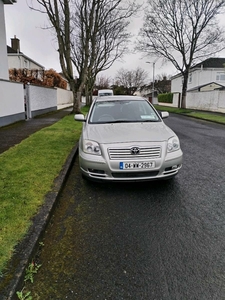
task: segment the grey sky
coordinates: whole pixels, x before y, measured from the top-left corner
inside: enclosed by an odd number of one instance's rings
[[[44,27],[48,24],[47,16],[38,12],[30,10],[26,0],[17,0],[17,3],[10,5],[5,5],[5,14],[6,30],[7,44],[11,46],[11,39],[15,35],[20,41],[20,50],[29,57],[42,65],[47,69],[53,68],[59,73],[61,70],[58,58],[57,45],[53,36],[50,30],[42,29]],[[104,72],[105,76],[113,78],[118,70],[122,68],[130,70],[140,67],[149,73],[149,79],[152,79],[153,70],[152,69],[152,64],[147,64],[146,61],[154,61],[150,57],[146,58],[143,58],[141,53],[135,54],[128,54],[123,57],[123,60],[117,62],[108,70]],[[162,65],[160,61],[156,61],[155,68],[155,75],[163,73],[169,75],[173,75],[177,73],[174,67],[170,64]],[[137,36],[143,20],[143,13],[139,13],[139,17],[133,18],[129,28],[134,36]],[[222,57],[225,56],[225,51],[218,56]],[[221,23],[225,24],[224,15],[221,22]],[[133,47],[131,44],[131,51]]]

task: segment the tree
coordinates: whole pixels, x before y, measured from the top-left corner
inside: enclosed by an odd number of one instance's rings
[[[154,81],[154,85],[153,87],[153,82],[150,82],[147,86],[146,84],[140,87],[140,91],[143,92],[151,90],[152,91],[154,86],[154,91],[158,94],[162,94],[171,92],[171,78],[165,74],[157,75],[155,80]]]
[[[109,89],[110,87],[110,78],[105,76],[99,76],[96,78],[96,82],[95,84],[96,88],[101,89]]]
[[[191,67],[197,62],[203,58],[209,57],[219,52],[225,48],[224,37],[223,31],[219,28],[217,16],[224,11],[225,4],[225,0],[148,0],[148,8],[146,13],[144,23],[140,33],[140,38],[137,47],[138,50],[154,56],[164,58],[164,60],[171,62],[174,66],[183,76],[182,96],[181,107],[186,108],[186,96],[188,77]]]
[[[40,9],[36,9],[30,6],[30,8],[46,13],[50,22],[52,30],[54,29],[57,41],[58,47],[59,59],[63,74],[66,79],[69,83],[71,90],[73,93],[74,101],[73,108],[73,112],[78,113],[80,112],[80,100],[77,96],[77,83],[74,74],[73,66],[71,58],[71,33],[72,29],[71,24],[71,5],[70,0],[37,0],[41,7]]]
[[[117,85],[122,86],[123,86],[126,91],[126,94],[131,95],[139,88],[144,85],[145,82],[147,77],[147,72],[142,69],[138,67],[134,70],[128,70],[121,68],[121,69],[117,71],[117,73],[115,77],[115,82],[117,82]]]
[[[73,62],[78,72],[79,77],[85,86],[86,98],[91,98],[94,85],[96,80],[96,76],[101,72],[109,68],[117,59],[122,57],[124,53],[128,51],[127,46],[130,35],[127,31],[127,28],[130,22],[130,17],[134,15],[139,9],[140,5],[136,4],[134,0],[129,0],[125,1],[121,0],[75,0],[75,14],[73,18],[74,29],[72,46],[73,56]]]
[[[74,111],[79,113],[79,106],[80,100],[79,96],[85,87],[86,93],[92,93],[96,77],[99,72],[105,70],[111,66],[115,60],[121,57],[127,49],[127,43],[130,36],[127,32],[127,28],[130,22],[130,17],[137,12],[140,5],[136,4],[134,0],[50,0],[46,1],[42,0],[37,0],[43,9],[42,12],[46,12],[57,38],[59,57],[63,74],[68,81],[74,94]],[[73,64],[78,72],[79,78],[76,83],[73,73]],[[40,11],[42,9],[35,9]]]
[[[110,86],[110,80],[111,82],[110,78],[103,76],[97,76],[93,91],[92,95],[96,96],[97,94],[98,96],[98,90],[103,89],[108,89],[112,88]]]

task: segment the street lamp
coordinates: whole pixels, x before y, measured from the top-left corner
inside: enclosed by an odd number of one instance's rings
[[[147,61],[146,63],[152,64],[151,63],[153,64],[153,78],[152,91],[152,102],[153,104],[154,92],[154,83],[155,69],[155,62],[151,62]]]

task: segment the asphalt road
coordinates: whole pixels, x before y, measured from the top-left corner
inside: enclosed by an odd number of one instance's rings
[[[220,300],[225,299],[225,138],[225,126],[174,115],[164,121],[180,136],[184,159],[183,167],[175,180],[164,182],[155,182],[140,184],[99,184],[85,181],[81,178],[76,160],[62,194],[51,223],[48,227],[43,241],[44,245],[37,259],[42,265],[35,277],[34,283],[26,286],[32,293],[33,299],[107,300],[121,300],[125,299],[140,300],[187,300]]]

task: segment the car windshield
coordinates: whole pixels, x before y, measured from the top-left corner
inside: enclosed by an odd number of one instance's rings
[[[118,100],[112,101],[96,101],[91,112],[89,119],[89,123],[99,124],[100,123],[106,123],[139,122],[156,122],[161,121],[156,113],[147,100],[121,100],[123,101]]]

